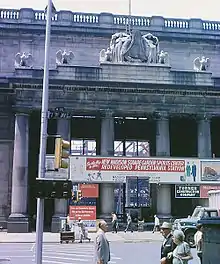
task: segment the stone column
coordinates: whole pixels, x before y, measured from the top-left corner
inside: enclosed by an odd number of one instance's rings
[[[158,113],[156,121],[156,156],[170,156],[170,142],[169,125],[169,118],[167,114],[165,113]]]
[[[169,157],[170,155],[170,143],[169,122],[169,117],[167,113],[165,112],[161,112],[157,114],[156,127],[156,155],[160,157]],[[157,196],[155,197],[157,201],[157,214],[162,218],[166,218],[171,216],[171,186],[167,184],[159,184],[157,190]]]
[[[114,118],[111,112],[106,112],[101,118],[101,156],[114,156]],[[115,211],[114,194],[114,183],[101,183],[100,186],[100,199],[101,213],[100,217],[103,218],[107,219],[111,216],[111,212]]]
[[[198,128],[197,126],[198,134],[198,157],[201,158],[210,158],[212,157],[211,144],[211,136],[210,121],[210,117],[207,115],[201,115],[203,116],[198,116]]]
[[[29,232],[29,225],[27,213],[28,179],[28,161],[29,139],[29,115],[21,113],[17,113],[15,119],[15,129],[14,148],[13,161],[12,184],[12,191],[11,210],[11,214],[8,220],[8,232],[14,233],[23,232],[21,233]]]
[[[55,233],[59,232],[60,228],[60,217],[63,217],[67,215],[67,211],[68,207],[67,200],[63,199],[55,199],[55,203],[54,206],[55,206],[54,210],[54,214],[52,218],[52,222],[51,231]],[[69,119],[58,119],[57,122],[57,135],[61,135],[61,137],[65,140],[70,141],[70,126],[71,120]]]
[[[159,184],[157,190],[157,214],[159,218],[164,218],[162,219],[170,218],[171,216],[171,186],[168,184]]]

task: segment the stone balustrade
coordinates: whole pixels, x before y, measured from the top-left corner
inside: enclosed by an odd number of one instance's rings
[[[216,21],[207,21],[199,19],[183,19],[165,18],[157,16],[149,17],[136,16],[116,15],[109,13],[92,14],[90,13],[76,13],[69,11],[64,11],[60,10],[54,15],[53,20],[56,25],[64,25],[67,23],[70,25],[80,24],[82,27],[92,25],[104,26],[108,25],[117,28],[123,28],[128,24],[135,28],[143,29],[146,28],[158,29],[159,30],[166,29],[166,31],[181,31],[193,33],[194,30],[197,34],[199,30],[201,33],[204,31],[217,34],[220,34],[220,22]],[[45,23],[46,19],[46,15],[44,11],[35,10],[27,8],[24,8],[19,10],[11,9],[0,9],[0,23],[37,23]]]

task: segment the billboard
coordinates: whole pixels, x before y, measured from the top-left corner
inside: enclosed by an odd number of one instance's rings
[[[199,173],[199,159],[186,159],[164,158],[141,158],[107,157],[100,157],[70,156],[70,179],[75,182],[126,182],[126,177],[148,177],[150,183],[194,183],[198,181]]]
[[[219,182],[220,184],[220,161],[218,160],[212,159],[214,160],[201,160],[200,163],[201,172],[200,176],[201,178],[201,182]]]
[[[200,185],[175,185],[175,197],[178,198],[200,198]]]

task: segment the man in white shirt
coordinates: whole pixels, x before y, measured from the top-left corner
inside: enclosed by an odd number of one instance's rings
[[[160,222],[158,217],[156,216],[158,215],[154,215],[154,223],[153,234],[155,231],[159,231],[160,229]]]
[[[197,231],[194,236],[194,239],[197,252],[197,256],[199,257],[200,261],[201,264],[202,264],[202,249],[203,233],[203,228],[202,224],[198,224],[197,227]]]
[[[117,233],[117,226],[118,228],[117,216],[116,215],[113,211],[111,215],[112,215],[112,232],[116,231],[114,232]]]

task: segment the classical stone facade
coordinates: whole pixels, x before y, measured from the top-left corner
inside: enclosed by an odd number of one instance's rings
[[[219,47],[220,23],[194,19],[188,20],[168,19],[161,17],[129,17],[104,13],[98,14],[85,14],[60,11],[53,17],[51,37],[49,107],[50,111],[62,107],[68,115],[64,115],[65,118],[57,121],[57,131],[67,139],[70,138],[71,116],[93,116],[100,120],[100,155],[114,156],[114,118],[130,116],[135,117],[145,117],[155,122],[155,156],[172,156],[172,139],[170,127],[173,117],[189,117],[196,122],[197,143],[197,157],[211,157],[213,152],[211,145],[211,125],[212,119],[220,116],[219,86],[220,54]],[[33,113],[40,111],[41,107],[45,30],[45,15],[43,11],[35,11],[31,9],[0,10],[1,37],[0,42],[0,127],[1,183],[0,220],[4,225],[8,220],[8,226],[11,231],[28,231],[28,204],[32,179],[36,176],[37,169],[30,168],[32,158],[29,138],[35,133],[29,124],[33,119]],[[156,205],[158,214],[169,216],[171,212],[171,185],[159,185],[155,190],[155,201],[165,201]],[[100,202],[100,215],[105,215],[113,211],[113,184],[102,184],[100,190],[102,198]],[[58,223],[57,218],[66,213],[66,203],[56,200],[54,205],[52,225],[56,230]],[[125,28],[129,18],[132,26],[132,34],[127,34]],[[112,39],[121,44],[116,47]],[[30,169],[35,172],[30,177]]]

